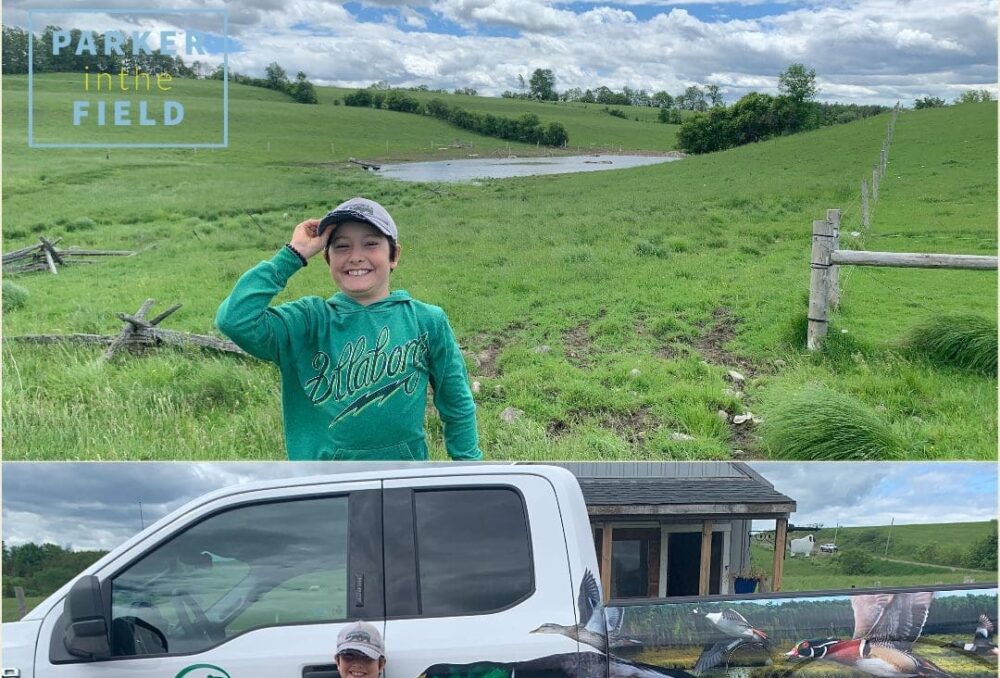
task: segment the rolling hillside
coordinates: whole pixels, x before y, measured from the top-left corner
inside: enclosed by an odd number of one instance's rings
[[[767,422],[772,395],[818,383],[848,395],[879,416],[905,444],[907,458],[996,458],[997,379],[933,363],[905,351],[905,338],[914,326],[949,309],[995,318],[996,272],[857,270],[843,276],[844,300],[827,350],[820,356],[803,352],[811,223],[836,206],[844,211],[843,232],[858,230],[860,182],[877,159],[888,116],[641,169],[428,187],[383,180],[344,162],[350,155],[372,159],[465,155],[469,149],[433,150],[459,136],[484,156],[508,143],[469,135],[423,116],[331,105],[338,92],[320,88],[320,106],[296,105],[267,90],[232,86],[229,150],[33,150],[25,145],[24,78],[4,78],[4,252],[35,242],[40,235],[63,238],[62,246],[141,250],[139,256],[11,279],[29,294],[23,307],[4,310],[4,334],[118,332],[117,312],[134,312],[145,298],[185,305],[165,326],[210,334],[215,310],[240,274],[284,244],[296,223],[358,193],[385,202],[400,225],[404,256],[393,285],[446,309],[481,391],[478,397],[481,445],[491,459],[723,458],[770,455],[753,428],[721,420],[750,411]],[[276,371],[260,362],[167,350],[102,364],[96,347],[34,346],[5,341],[3,357],[5,458],[175,459],[283,459]],[[870,249],[996,254],[996,104],[980,104],[901,113],[873,227],[860,244]],[[540,105],[568,125],[572,145],[615,143],[656,152],[672,146],[670,126],[612,118],[595,105],[584,108],[458,97],[506,114]],[[307,294],[333,294],[328,273],[318,264],[297,275],[279,301]],[[432,413],[429,425],[434,456],[441,457],[440,424]],[[510,406],[524,413],[511,424],[498,418]],[[746,378],[733,384],[730,369]]]

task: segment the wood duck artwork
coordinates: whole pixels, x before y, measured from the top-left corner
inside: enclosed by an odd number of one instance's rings
[[[851,599],[854,616],[854,633],[852,639],[825,638],[800,641],[786,656],[794,660],[809,659],[821,659],[834,662],[880,678],[950,678],[948,674],[930,661],[913,653],[911,648],[921,635],[933,596],[932,592],[860,595]]]

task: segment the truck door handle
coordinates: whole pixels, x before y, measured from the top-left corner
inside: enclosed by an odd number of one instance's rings
[[[354,584],[353,588],[354,598],[354,603],[355,607],[364,607],[365,602],[364,587],[365,582],[363,573],[354,576]]]
[[[313,665],[303,667],[302,674],[303,678],[341,678],[336,665],[336,664],[328,664],[324,665]]]

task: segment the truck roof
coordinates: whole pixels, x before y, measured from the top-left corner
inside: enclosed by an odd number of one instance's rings
[[[248,482],[208,492],[190,501],[138,532],[87,568],[81,574],[97,572],[122,552],[151,535],[168,528],[173,522],[205,505],[219,500],[266,490],[276,490],[340,484],[353,482],[416,479],[502,475],[540,476],[550,482],[560,498],[579,497],[579,505],[584,506],[578,482],[572,473],[562,467],[530,464],[476,462],[472,463],[376,462],[357,464],[338,462],[321,462],[325,468],[338,468],[363,467],[367,470],[280,478]],[[52,606],[63,598],[77,577],[75,577],[24,616],[23,621],[42,619]]]

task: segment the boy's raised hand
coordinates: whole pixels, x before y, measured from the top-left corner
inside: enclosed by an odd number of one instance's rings
[[[329,233],[325,233],[321,236],[317,236],[317,229],[320,223],[320,219],[308,219],[296,225],[289,244],[305,258],[308,259],[324,249]]]

